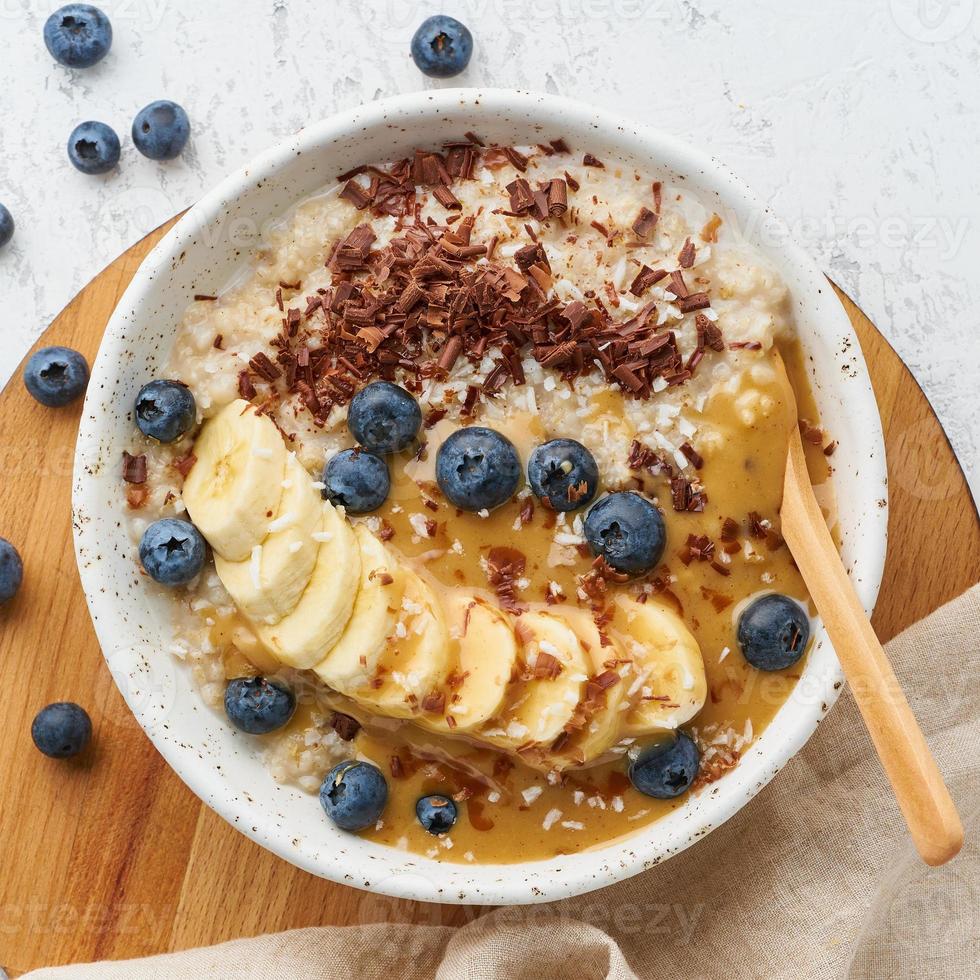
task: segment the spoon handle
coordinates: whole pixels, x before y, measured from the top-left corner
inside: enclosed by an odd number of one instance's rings
[[[790,439],[781,512],[781,530],[828,633],[921,858],[929,865],[941,865],[955,856],[963,842],[963,828],[955,806],[916,719],[904,695],[888,659],[850,583],[812,489],[799,432],[794,428]]]

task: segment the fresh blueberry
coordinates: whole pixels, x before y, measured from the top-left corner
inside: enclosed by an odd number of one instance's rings
[[[52,57],[61,64],[73,68],[88,68],[99,62],[109,51],[112,41],[112,29],[109,19],[99,8],[86,4],[69,4],[52,13],[44,25],[43,34],[45,44]]]
[[[460,509],[473,512],[494,508],[508,500],[517,491],[521,476],[521,464],[516,448],[505,436],[489,428],[475,426],[461,429],[451,434],[437,451],[436,476],[438,484],[447,498]]]
[[[135,414],[137,426],[146,435],[164,443],[174,442],[192,427],[196,420],[196,405],[194,397],[189,388],[177,381],[165,380],[154,380],[143,386],[136,397]]]
[[[132,125],[132,140],[138,151],[145,156],[154,160],[170,160],[178,156],[186,145],[190,131],[190,123],[186,112],[180,105],[168,100],[157,100],[143,108],[136,116]]]
[[[666,542],[666,532],[663,517],[652,503],[635,492],[616,492],[603,497],[589,510],[584,523],[585,536],[594,555],[603,556],[610,566],[618,571],[629,574],[642,574],[655,567],[662,557]]]
[[[737,639],[744,657],[753,666],[760,670],[771,671],[781,670],[796,663],[803,654],[809,641],[810,625],[807,615],[798,603],[784,595],[772,593],[761,596],[750,603],[740,615],[737,630]]]
[[[31,356],[24,369],[24,382],[29,393],[38,401],[48,407],[62,407],[74,401],[84,393],[89,380],[89,369],[84,357],[76,351],[64,347],[54,346],[40,349]]]
[[[9,243],[13,236],[15,229],[15,223],[10,211],[0,202],[0,249]]]
[[[264,735],[283,727],[290,719],[295,711],[296,700],[292,690],[280,682],[260,677],[248,677],[229,680],[224,697],[224,707],[229,720],[239,729],[249,734]]]
[[[0,604],[7,602],[15,596],[21,586],[23,577],[23,566],[21,558],[16,548],[6,539],[0,538]]]
[[[71,133],[67,146],[69,160],[77,170],[88,175],[97,175],[109,172],[117,165],[120,157],[120,143],[117,135],[113,129],[104,123],[96,121],[86,121],[79,124]]]
[[[386,501],[390,487],[390,476],[385,461],[375,454],[358,448],[341,451],[333,456],[325,466],[322,477],[325,488],[322,493],[323,497],[338,505],[342,505],[349,513],[364,513],[376,510]]]
[[[375,825],[383,812],[388,796],[388,787],[384,776],[377,767],[367,762],[350,760],[338,764],[325,778],[320,790],[320,802],[327,816],[341,829],[352,832],[360,831]]]
[[[87,746],[92,734],[92,724],[87,712],[77,704],[70,702],[59,702],[47,705],[34,718],[31,728],[31,735],[35,745],[45,755],[55,758],[67,758],[78,754]]]
[[[419,821],[424,829],[431,834],[440,835],[450,831],[455,824],[458,816],[457,807],[453,800],[443,795],[434,794],[418,799],[416,806],[416,813]]]
[[[197,576],[203,567],[206,549],[204,539],[196,527],[187,521],[166,517],[151,524],[144,531],[139,547],[139,556],[145,570],[158,583],[168,586],[178,586],[187,584]]]
[[[528,480],[534,493],[540,498],[545,499],[554,511],[570,511],[584,506],[590,502],[596,493],[599,473],[595,459],[586,447],[573,439],[556,439],[539,446],[532,452],[528,465]]]
[[[659,799],[673,799],[687,791],[698,774],[700,763],[700,753],[694,741],[683,731],[676,731],[676,737],[663,739],[646,748],[630,765],[629,777],[634,787],[643,794]]]
[[[374,453],[385,454],[396,452],[409,446],[417,435],[422,423],[421,410],[415,398],[402,387],[385,381],[376,381],[362,388],[350,402],[347,421],[349,429],[360,444]]]
[[[466,69],[472,55],[473,41],[471,32],[455,18],[445,15],[435,15],[426,19],[414,34],[411,44],[411,55],[417,67],[426,75],[442,78],[458,75]]]

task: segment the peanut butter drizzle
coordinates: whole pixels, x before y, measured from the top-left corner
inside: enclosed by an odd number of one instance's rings
[[[721,731],[748,737],[742,751],[758,737],[794,688],[806,661],[779,673],[760,673],[747,665],[737,648],[734,631],[741,603],[761,591],[778,591],[808,602],[806,590],[777,531],[787,432],[798,416],[818,421],[798,343],[780,347],[792,390],[771,364],[772,354],[758,353],[759,365],[771,365],[752,383],[753,397],[744,382],[733,391],[717,392],[703,409],[702,427],[694,441],[704,463],[698,474],[709,496],[703,513],[674,511],[665,477],[639,473],[631,486],[611,489],[639,489],[658,500],[666,522],[668,543],[662,567],[649,577],[658,581],[657,594],[649,599],[675,606],[701,647],[709,688],[705,706],[689,727],[707,744]],[[290,730],[301,730],[333,706],[357,718],[363,726],[350,751],[377,764],[389,779],[390,797],[380,826],[364,834],[373,840],[455,862],[503,863],[546,858],[605,845],[664,815],[684,801],[656,801],[634,791],[625,775],[627,758],[564,774],[559,785],[512,758],[406,724],[373,718],[366,710],[316,684],[310,674],[312,694],[291,723]],[[520,518],[525,501],[514,500],[484,517],[456,512],[440,495],[431,474],[437,445],[454,427],[442,421],[422,434],[427,444],[418,458],[391,459],[392,493],[379,516],[394,533],[387,543],[437,590],[467,587],[493,598],[482,562],[491,547],[517,548],[526,558],[524,600],[541,604],[557,582],[569,605],[576,603],[577,578],[588,570],[592,556],[573,555],[573,565],[550,565],[555,517],[535,499],[533,517],[523,524]],[[415,818],[415,800],[432,791],[456,797],[461,815],[450,836],[452,848],[423,831]],[[498,427],[514,441],[524,461],[533,447],[546,439],[575,435],[573,420],[567,431],[546,431],[539,418],[524,414]],[[689,536],[706,536],[715,546],[715,555],[729,549],[731,562],[715,559],[730,575],[697,558],[685,564],[681,557]],[[233,624],[216,626],[215,644],[226,650],[227,676],[241,676],[249,662],[231,643]],[[727,748],[707,753],[699,782],[702,787],[736,764],[740,753]],[[819,446],[806,444],[811,477],[829,499],[829,462]],[[594,402],[594,412],[622,425],[621,395],[611,389]],[[735,540],[724,540],[721,523],[727,517],[739,524]],[[423,514],[433,532],[419,535],[411,514]],[[769,533],[751,529],[750,513],[771,525]],[[550,811],[560,811],[547,830],[542,825]],[[634,585],[609,583],[612,591],[636,589]]]

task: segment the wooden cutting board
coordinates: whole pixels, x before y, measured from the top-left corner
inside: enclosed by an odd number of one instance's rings
[[[241,835],[192,795],[159,755],[133,719],[106,668],[90,622],[75,565],[70,526],[71,467],[80,406],[48,411],[28,397],[18,372],[0,396],[0,438],[3,496],[0,505],[0,534],[17,544],[26,565],[22,592],[0,615],[0,963],[13,975],[43,965],[133,957],[303,926],[387,921],[453,925],[471,920],[480,910],[395,901],[324,881],[290,866]],[[980,526],[965,480],[939,423],[909,372],[864,314],[844,294],[839,295],[857,331],[870,368],[884,424],[890,476],[890,547],[874,624],[884,641],[980,579]],[[140,241],[91,282],[51,325],[37,345],[61,344],[76,348],[93,362],[108,317],[141,261],[170,225]],[[33,747],[28,730],[36,710],[54,700],[75,700],[87,707],[95,726],[94,746],[82,761],[60,762],[44,758]]]

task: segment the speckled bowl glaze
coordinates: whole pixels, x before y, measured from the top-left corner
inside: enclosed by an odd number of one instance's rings
[[[99,640],[116,683],[153,743],[192,790],[236,828],[295,865],[335,881],[399,897],[446,903],[509,904],[549,901],[599,888],[651,867],[682,850],[732,816],[798,752],[837,697],[843,678],[825,631],[818,625],[806,669],[791,698],[733,771],[683,803],[665,819],[603,847],[552,860],[506,865],[442,864],[339,832],[326,821],[315,798],[275,783],[262,764],[259,747],[201,702],[188,673],[168,652],[172,642],[171,605],[142,588],[133,547],[122,528],[125,504],[119,477],[120,457],[132,433],[131,407],[138,388],[161,370],[182,312],[193,295],[222,288],[257,239],[253,232],[297,201],[361,162],[404,156],[418,145],[436,145],[470,130],[501,144],[528,144],[563,135],[576,148],[666,170],[709,203],[773,259],[791,289],[822,421],[840,444],[834,458],[843,557],[864,605],[870,612],[877,594],[886,550],[886,474],[882,431],[869,377],[849,321],[820,270],[794,245],[766,248],[763,240],[774,219],[746,187],[721,164],[671,137],[577,103],[550,96],[497,90],[440,90],[372,103],[304,129],[228,178],[190,210],[144,261],[109,323],[93,372],[81,423],[74,474],[74,524],[78,566]]]

